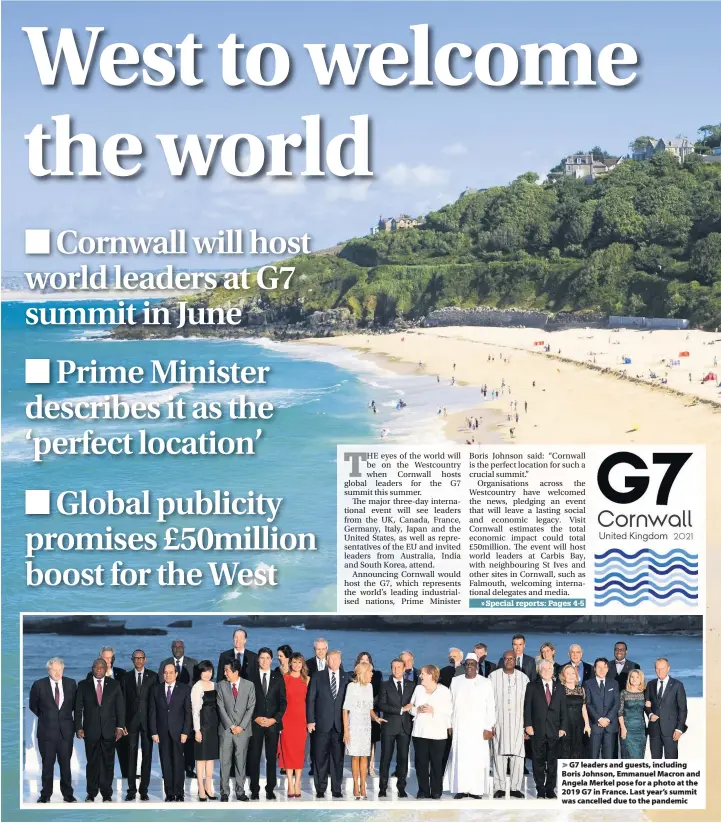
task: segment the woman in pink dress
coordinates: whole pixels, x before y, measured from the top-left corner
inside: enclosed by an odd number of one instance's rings
[[[309,680],[308,671],[303,654],[295,652],[290,658],[289,673],[284,675],[287,701],[287,707],[283,717],[283,727],[279,741],[279,766],[286,771],[288,786],[287,790],[289,798],[301,798],[301,779],[305,756],[305,749],[307,734],[306,711],[306,698]]]

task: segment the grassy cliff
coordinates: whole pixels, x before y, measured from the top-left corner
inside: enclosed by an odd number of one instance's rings
[[[362,322],[384,324],[400,316],[412,319],[444,306],[472,307],[478,305],[547,309],[552,311],[589,309],[614,314],[685,317],[705,329],[721,326],[721,165],[702,164],[696,156],[681,167],[670,154],[642,162],[626,161],[605,178],[592,185],[570,179],[539,185],[535,173],[524,174],[507,186],[463,193],[456,201],[426,215],[422,227],[349,240],[332,254],[303,255],[282,263],[297,267],[291,290],[265,293],[272,306],[299,306],[303,312],[345,307]],[[236,295],[218,289],[211,302],[223,302]]]

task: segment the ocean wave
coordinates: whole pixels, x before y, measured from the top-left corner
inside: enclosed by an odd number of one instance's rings
[[[126,402],[138,402],[149,403],[153,402],[161,404],[170,401],[180,394],[194,391],[194,384],[182,384],[177,386],[151,391],[144,392],[118,393],[119,397]],[[75,404],[101,401],[104,397],[108,396],[106,392],[100,395],[91,395],[76,397],[61,398],[60,402],[69,402]]]
[[[642,579],[647,580],[653,576],[664,577],[676,570],[682,570],[685,574],[676,576],[679,577],[687,576],[694,577],[698,575],[698,570],[690,568],[682,564],[675,564],[665,569],[660,569],[650,566],[641,573],[631,577],[631,572],[625,573],[626,570],[613,570],[601,577],[594,578],[594,582],[598,584],[604,583],[610,580],[620,580],[626,584],[630,584]]]
[[[254,402],[271,402],[275,408],[287,408],[320,401],[325,396],[336,393],[342,388],[344,381],[329,386],[316,388],[256,389],[244,389],[216,391],[204,391],[196,393],[196,398],[204,400],[215,400],[224,403],[228,403],[242,395]]]
[[[627,584],[621,580],[615,579],[594,587],[595,592],[600,592],[609,591],[617,589],[629,592],[643,590],[654,593],[662,597],[661,592],[665,592],[674,587],[682,588],[687,593],[698,592],[698,586],[692,585],[685,580],[677,578],[663,585],[657,581],[651,582],[646,578],[632,585]]]
[[[661,563],[677,555],[682,555],[688,560],[693,562],[697,560],[698,555],[689,553],[680,548],[675,548],[668,552],[658,552],[649,548],[644,548],[633,554],[629,554],[617,548],[613,548],[601,554],[595,554],[596,561],[600,561],[617,554],[627,560],[635,560],[644,555],[648,555]]]

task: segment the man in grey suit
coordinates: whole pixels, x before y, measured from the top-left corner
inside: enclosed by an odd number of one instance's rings
[[[231,766],[235,766],[235,786],[236,798],[241,801],[249,801],[244,788],[248,747],[252,732],[252,718],[256,701],[255,689],[252,682],[240,678],[240,665],[234,658],[225,663],[224,670],[224,680],[219,680],[216,687],[218,708],[220,719],[220,766],[221,802],[229,802]]]

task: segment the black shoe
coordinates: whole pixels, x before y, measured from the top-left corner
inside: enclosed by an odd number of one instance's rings
[[[184,802],[184,794],[180,795],[176,795],[175,797],[175,801],[178,802]]]
[[[130,801],[134,800],[137,795],[138,794],[134,791],[128,791],[125,797],[125,801]]]
[[[102,802],[112,802],[112,796],[104,796],[102,800]]]
[[[332,792],[332,797],[337,798],[342,798],[343,796],[342,792]]]
[[[253,800],[259,800],[259,792],[252,792],[251,795],[250,799]]]
[[[50,799],[51,798],[42,795],[38,798],[37,802],[40,803],[49,803]]]
[[[547,790],[545,795],[546,799],[557,799],[557,797],[556,793],[552,790]]]
[[[199,801],[197,802],[207,802],[208,798],[207,796],[203,797],[198,796],[197,800]]]
[[[220,798],[220,802],[229,802],[229,796],[226,794],[225,793],[221,793]]]
[[[325,799],[325,792],[321,793],[322,792],[316,792],[316,798],[319,799]]]
[[[545,792],[544,790],[540,790],[538,791],[537,792],[537,799],[544,799],[545,797]]]
[[[466,793],[457,793],[454,795],[454,799],[456,800],[463,799],[468,796]]]
[[[266,791],[266,799],[269,800],[273,800],[277,799],[275,794],[272,790],[270,791]]]
[[[187,778],[189,778],[193,779],[197,777],[196,772],[192,769],[186,769],[185,774]]]
[[[244,802],[248,802],[249,798],[245,792],[241,793],[236,793],[236,799],[239,801]]]
[[[407,792],[406,792],[405,788],[401,789],[397,789],[397,796],[400,798],[407,798],[408,796]]]
[[[77,800],[74,795],[68,795],[63,798],[64,802],[71,803],[77,802]]]
[[[150,799],[148,794],[146,793],[141,792],[140,796],[140,800],[143,801],[147,802]]]
[[[498,790],[494,793],[493,797],[496,799],[505,798],[506,795],[504,790]]]
[[[473,799],[477,799],[480,800],[482,799],[482,795],[478,795],[469,793],[467,796]]]
[[[428,799],[428,795],[426,793],[419,791],[416,796],[417,799]]]
[[[94,803],[95,797],[93,796],[87,795],[85,799],[85,802],[88,803]]]
[[[523,799],[524,795],[522,791],[516,790],[511,790],[509,795],[513,798]]]
[[[175,797],[172,795],[166,795],[165,798],[165,802],[173,802],[175,801]]]
[[[437,800],[441,799],[441,794],[433,794],[432,796],[431,794],[431,799]]]
[[[379,789],[378,794],[377,796],[380,798],[384,798],[387,796],[387,792],[386,789]]]

